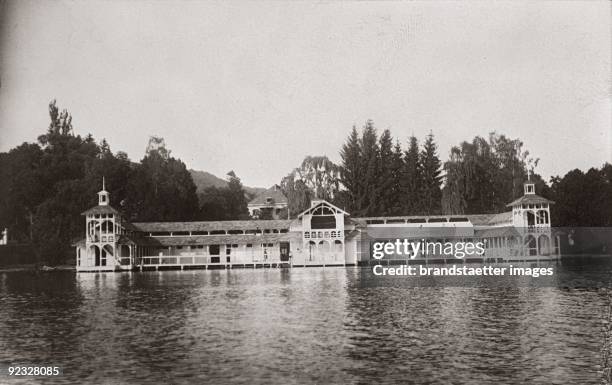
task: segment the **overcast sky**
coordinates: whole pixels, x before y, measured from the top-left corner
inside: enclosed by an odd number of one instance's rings
[[[411,133],[422,139],[431,130],[437,138],[441,157],[445,161],[451,146],[494,130],[523,140],[531,153],[541,159],[537,171],[547,178],[577,168],[586,169],[612,159],[611,100],[610,94],[611,20],[610,1],[569,2],[287,2],[102,2],[20,1],[1,4],[0,67],[0,151],[6,151],[24,141],[33,141],[48,128],[48,103],[52,99],[72,113],[76,133],[107,139],[113,151],[123,150],[135,161],[142,159],[149,135],[163,136],[173,155],[182,159],[189,168],[209,171],[221,177],[232,168],[246,185],[267,186],[277,182],[308,155],[326,155],[337,162],[340,148],[353,125],[361,126],[370,117],[379,129],[389,128],[404,145]]]

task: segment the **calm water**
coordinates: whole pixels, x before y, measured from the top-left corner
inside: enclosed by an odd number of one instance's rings
[[[293,269],[87,274],[63,273],[0,273],[0,362],[61,365],[65,375],[45,383],[214,383],[397,383],[559,383],[576,384],[601,383],[603,325],[608,309],[608,294],[602,289],[513,288],[509,289],[369,287],[363,283],[364,275],[356,268],[305,268]],[[594,269],[610,276],[609,267]],[[8,377],[1,377],[0,383],[9,382]]]

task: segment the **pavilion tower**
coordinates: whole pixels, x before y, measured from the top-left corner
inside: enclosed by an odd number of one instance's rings
[[[114,270],[117,263],[118,251],[118,242],[121,231],[121,217],[118,211],[110,205],[110,194],[105,188],[105,181],[103,177],[102,186],[102,190],[97,193],[98,197],[98,205],[93,207],[82,213],[86,218],[86,234],[84,255],[77,255],[78,260],[77,264],[77,268],[92,268],[96,270]]]

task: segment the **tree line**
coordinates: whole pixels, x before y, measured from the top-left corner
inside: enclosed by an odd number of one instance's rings
[[[428,215],[437,214],[455,215],[499,213],[510,210],[506,205],[523,195],[523,183],[527,180],[529,170],[531,181],[535,183],[537,194],[556,202],[550,210],[554,226],[612,226],[612,164],[606,163],[599,168],[591,168],[586,173],[578,169],[572,170],[562,177],[556,175],[547,182],[536,171],[539,159],[532,157],[522,141],[493,132],[486,137],[476,136],[470,141],[464,141],[450,149],[448,160],[441,162],[433,133],[426,136],[421,145],[415,136],[410,136],[403,147],[400,141],[392,137],[390,130],[384,130],[381,135],[369,119],[360,130],[353,127],[340,151],[341,162],[337,166],[326,157],[307,157],[302,164],[283,179],[281,185],[288,199],[291,217],[307,208],[315,197],[328,200],[356,216]]]
[[[131,161],[123,151],[113,153],[105,139],[98,143],[90,134],[84,137],[74,134],[71,115],[65,110],[60,112],[54,100],[49,106],[50,125],[35,143],[24,143],[0,155],[0,228],[10,228],[10,240],[32,243],[40,259],[56,264],[72,253],[71,243],[83,235],[83,211],[96,204],[103,175],[111,197],[111,203],[130,221],[171,221],[248,219],[247,201],[253,197],[246,195],[239,177],[231,170],[227,175],[227,187],[210,187],[199,194],[185,163],[171,155],[162,138],[151,137],[144,157],[138,162]],[[451,148],[448,160],[441,162],[434,135],[430,133],[421,142],[414,136],[409,137],[404,146],[385,129],[380,135],[371,119],[359,130],[353,127],[340,151],[341,164],[337,165],[324,156],[310,156],[280,181],[281,188],[289,202],[289,217],[294,218],[309,206],[312,199],[326,199],[356,216],[370,216],[497,213],[508,210],[506,204],[522,195],[523,182],[527,179],[527,170],[537,167],[538,160],[532,158],[520,140],[493,133],[486,138],[478,136]],[[585,173],[577,169],[551,179],[548,183],[536,173],[532,174],[537,193],[556,202],[552,207],[552,221],[555,226],[612,226],[612,165],[606,163],[600,168],[592,168]]]
[[[24,143],[0,155],[0,228],[9,228],[10,240],[32,244],[40,260],[57,264],[71,254],[71,243],[83,236],[84,221],[80,213],[97,204],[97,192],[102,188],[102,177],[106,178],[106,187],[110,194],[111,204],[130,221],[172,221],[233,219],[248,216],[247,201],[239,178],[231,172],[228,188],[205,192],[198,197],[195,184],[184,163],[179,159],[172,157],[162,138],[151,137],[145,155],[139,162],[132,162],[124,152],[113,153],[105,139],[98,144],[90,134],[85,137],[74,134],[71,115],[65,110],[60,112],[54,100],[49,106],[50,124],[45,134],[39,136],[37,143]],[[211,199],[213,193],[219,200]]]
[[[385,130],[379,137],[372,121],[368,120],[360,132],[354,126],[340,152],[341,160],[341,182],[345,189],[339,193],[336,202],[356,216],[428,215],[441,213],[442,181],[442,171],[436,142],[431,132],[420,147],[417,137],[409,137],[407,149],[403,150],[399,140],[393,140],[390,130]]]

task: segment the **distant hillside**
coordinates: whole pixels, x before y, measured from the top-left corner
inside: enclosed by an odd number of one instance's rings
[[[225,180],[205,171],[189,170],[193,180],[197,188],[197,193],[201,193],[207,188],[212,186],[220,188],[228,186]],[[247,194],[253,196],[257,194],[266,190],[265,188],[244,186],[244,189]]]

